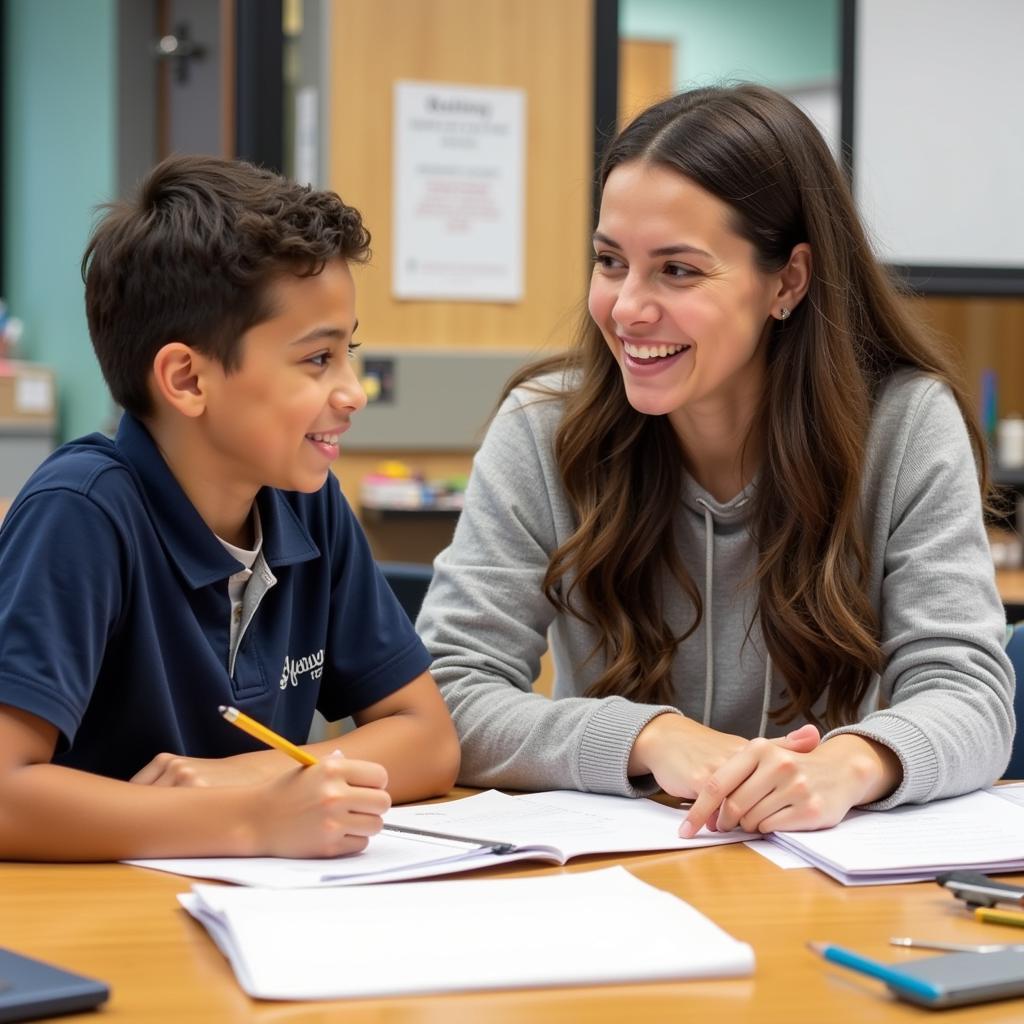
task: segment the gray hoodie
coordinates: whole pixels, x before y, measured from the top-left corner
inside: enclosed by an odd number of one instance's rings
[[[552,444],[563,403],[520,388],[505,401],[475,459],[466,500],[452,543],[435,561],[434,578],[416,626],[434,657],[433,668],[462,740],[462,784],[532,790],[566,788],[630,795],[653,791],[653,780],[627,778],[628,756],[638,732],[656,715],[673,710],[722,731],[748,737],[780,735],[804,723],[799,719],[780,727],[767,718],[785,690],[767,655],[756,614],[756,590],[742,583],[750,578],[758,554],[747,529],[747,513],[757,480],[727,503],[720,503],[685,474],[674,526],[680,555],[703,597],[705,614],[696,631],[678,646],[672,668],[674,707],[639,704],[620,697],[595,699],[580,696],[602,672],[592,627],[554,610],[540,588],[551,554],[574,532],[575,522],[554,459]],[[839,730],[867,736],[893,749],[903,765],[902,784],[878,808],[954,795],[989,784],[1006,768],[1014,729],[1012,669],[1003,651],[1004,619],[983,524],[973,458],[962,417],[947,387],[924,375],[901,370],[881,388],[872,421],[862,496],[870,558],[868,593],[880,619],[884,670],[872,683],[857,723]],[[680,635],[692,620],[692,608],[676,584],[668,583],[663,607],[670,627]],[[556,671],[553,700],[531,692],[549,638]]]

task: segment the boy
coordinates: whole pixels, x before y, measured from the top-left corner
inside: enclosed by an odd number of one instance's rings
[[[342,434],[365,399],[349,362],[356,323],[350,263],[367,260],[369,237],[358,214],[332,193],[311,191],[253,166],[203,157],[167,159],[148,176],[133,203],[112,205],[92,236],[83,261],[90,335],[106,381],[125,412],[114,442],[95,434],[63,446],[39,468],[16,499],[0,529],[0,858],[104,860],[132,857],[234,855],[335,856],[364,848],[391,802],[440,795],[452,786],[458,769],[458,740],[430,673],[427,653],[372,561],[365,540],[330,470]],[[218,705],[233,705],[297,743],[304,743],[316,706],[331,720],[352,715],[359,728],[343,738],[309,746],[321,763],[306,769],[221,720]]]

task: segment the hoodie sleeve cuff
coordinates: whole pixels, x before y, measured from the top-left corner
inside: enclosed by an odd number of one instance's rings
[[[891,794],[881,800],[862,806],[868,810],[886,810],[902,804],[927,802],[938,783],[938,764],[933,745],[919,728],[899,716],[880,711],[857,724],[834,730],[824,737],[823,742],[843,733],[858,735],[882,744],[892,750],[900,760],[903,774],[900,784]]]
[[[578,773],[580,788],[584,791],[635,797],[649,796],[660,789],[652,774],[632,779],[627,775],[628,763],[634,742],[642,729],[657,716],[667,713],[680,714],[679,710],[670,706],[655,706],[634,703],[623,698],[608,698],[587,722],[578,753]]]

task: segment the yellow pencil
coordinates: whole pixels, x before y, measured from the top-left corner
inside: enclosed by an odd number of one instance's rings
[[[219,709],[220,714],[230,723],[262,742],[289,755],[302,764],[309,766],[316,765],[319,760],[314,756],[250,717],[232,707],[221,705]]]
[[[975,918],[982,922],[1009,925],[1024,928],[1024,913],[1012,911],[980,907],[974,910]]]
[[[235,708],[221,705],[218,711],[226,720],[260,741],[289,755],[304,765],[310,766],[318,764],[317,758]],[[511,843],[473,838],[404,826],[384,824],[382,829],[387,832],[413,835],[421,837],[437,838],[474,845],[499,855],[513,852],[518,848]],[[341,754],[340,750],[334,754]]]

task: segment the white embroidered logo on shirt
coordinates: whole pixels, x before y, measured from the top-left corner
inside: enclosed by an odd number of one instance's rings
[[[302,657],[297,660],[291,659],[286,655],[279,686],[283,691],[290,681],[292,686],[297,686],[300,676],[308,672],[311,679],[319,679],[322,675],[324,659],[324,649],[315,652]]]

